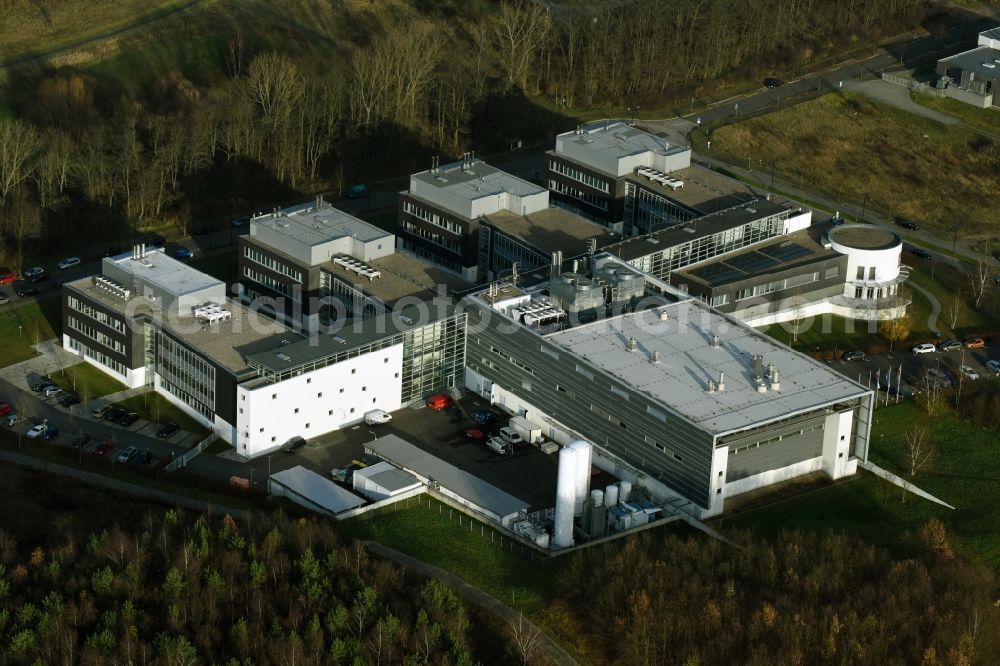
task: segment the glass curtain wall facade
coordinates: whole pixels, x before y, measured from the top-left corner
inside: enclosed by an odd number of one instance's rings
[[[403,333],[402,403],[406,404],[419,400],[437,391],[459,388],[464,385],[466,314],[460,313]]]
[[[788,215],[787,210],[731,229],[682,243],[629,261],[630,265],[655,277],[669,282],[671,272],[715,257],[742,249],[749,246],[778,236],[783,232],[784,222]]]
[[[701,216],[701,214],[685,206],[647,189],[640,187],[634,182],[626,181],[625,196],[625,220],[636,228],[638,234],[651,233],[666,227],[684,223]]]
[[[161,330],[158,337],[158,366],[157,371],[160,376],[162,388],[181,400],[206,418],[212,420],[215,414],[215,368],[202,357],[189,349]]]

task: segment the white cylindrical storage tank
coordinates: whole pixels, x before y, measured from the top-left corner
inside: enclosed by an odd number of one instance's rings
[[[627,502],[631,497],[632,483],[624,480],[619,482],[619,499],[621,503]]]
[[[594,502],[594,507],[602,507],[604,500],[604,492],[599,489],[595,489],[591,491],[590,495]]]
[[[561,548],[573,546],[573,523],[576,501],[576,466],[577,450],[567,446],[560,449],[557,482],[557,490],[552,543],[554,548]]]
[[[619,490],[618,485],[607,485],[604,492],[605,498],[605,504],[608,508],[616,506],[618,504],[619,494]]]
[[[592,448],[589,442],[582,440],[575,440],[568,445],[576,451],[576,515],[582,515],[582,502],[586,498],[589,491],[590,474],[592,463]]]

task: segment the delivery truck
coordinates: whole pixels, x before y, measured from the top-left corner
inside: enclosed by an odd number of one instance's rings
[[[542,437],[542,428],[524,417],[518,416],[513,416],[509,422],[509,427],[518,433],[525,442],[532,444],[537,444]]]

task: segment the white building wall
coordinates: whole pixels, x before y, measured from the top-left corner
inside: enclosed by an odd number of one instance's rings
[[[653,154],[652,159],[651,167],[667,173],[690,167],[691,165],[691,149],[681,149],[674,148],[665,154]]]
[[[845,296],[854,297],[854,281],[859,279],[871,282],[870,269],[875,267],[874,282],[881,283],[891,281],[898,277],[899,273],[901,250],[901,244],[885,250],[861,250],[839,244],[831,239],[831,245],[834,250],[848,256],[848,264],[846,270]],[[858,278],[858,267],[864,268],[863,278]]]
[[[722,512],[725,498],[728,491],[725,480],[729,456],[729,446],[716,447],[713,454],[711,479],[712,479],[710,492],[711,496],[709,509],[706,515],[715,515]]]
[[[812,317],[830,314],[833,307],[828,297],[815,302],[796,305],[773,312],[763,312],[758,314],[753,311],[758,308],[752,306],[747,309],[734,311],[733,316],[751,327],[761,327],[791,321],[797,319],[807,320]],[[801,324],[803,331],[811,323],[804,320]],[[765,309],[769,306],[759,306],[760,311]]]
[[[249,390],[238,386],[236,399],[237,413],[237,451],[240,455],[253,456],[275,449],[296,435],[308,439],[362,421],[365,413],[375,408],[391,412],[401,408],[402,378],[402,343],[376,351],[279,382]]]
[[[784,223],[784,233],[785,235],[806,229],[812,224],[812,211],[807,209],[806,210],[790,214]]]
[[[100,370],[102,372],[123,383],[130,388],[136,388],[142,386],[145,382],[145,367],[141,366],[137,368],[127,370],[127,374],[124,375],[71,348],[70,343],[70,337],[63,333],[62,340],[62,346],[65,352],[78,356],[85,362]],[[84,342],[81,344],[88,344]]]
[[[849,474],[848,467],[854,411],[849,411],[830,414],[826,417],[824,426],[823,455],[823,471],[833,479],[838,479]]]

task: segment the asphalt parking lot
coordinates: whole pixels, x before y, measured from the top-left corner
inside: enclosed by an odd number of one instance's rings
[[[859,361],[847,361],[836,359],[827,362],[832,368],[865,385],[875,386],[877,377],[884,386],[886,375],[891,375],[891,385],[896,386],[900,366],[902,368],[902,382],[912,389],[919,389],[923,379],[929,369],[941,370],[955,381],[958,375],[958,367],[963,364],[972,367],[980,376],[980,382],[995,375],[984,365],[988,360],[1000,359],[1000,345],[994,343],[983,348],[972,350],[939,351],[923,354],[914,354],[907,348],[888,353],[869,356]]]
[[[254,462],[254,467],[268,469],[272,473],[298,465],[304,466],[328,478],[332,469],[346,466],[362,457],[365,443],[385,434],[395,434],[447,462],[474,475],[531,504],[533,509],[549,508],[554,506],[558,456],[544,454],[532,446],[524,446],[510,455],[497,454],[482,442],[467,439],[463,432],[469,428],[478,428],[469,417],[474,411],[491,407],[475,395],[466,394],[460,401],[461,414],[453,410],[435,411],[422,406],[394,411],[392,423],[377,426],[359,425],[310,440],[306,446],[292,453],[278,452],[271,455],[269,463],[265,458]],[[493,429],[506,425],[506,420],[501,420]]]

